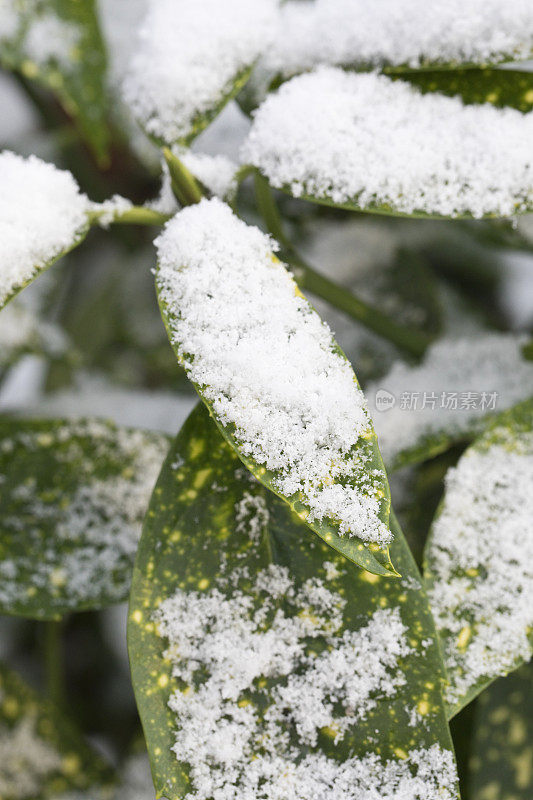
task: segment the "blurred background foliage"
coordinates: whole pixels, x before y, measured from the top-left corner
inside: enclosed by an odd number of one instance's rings
[[[169,346],[156,301],[152,275],[155,228],[117,226],[109,230],[92,230],[84,244],[36,281],[0,317],[0,413],[56,417],[101,416],[122,424],[175,434],[196,400]],[[280,196],[278,200],[291,239],[312,267],[382,310],[398,322],[423,332],[430,341],[497,331],[532,333],[533,323],[533,223],[526,218],[520,223],[413,221],[338,211]],[[120,99],[120,82],[133,45],[132,36],[143,9],[143,0],[102,0],[97,4],[100,32],[93,26],[85,46],[98,55],[90,64],[78,54],[77,61],[91,70],[90,79],[75,73],[59,84],[51,69],[36,70],[4,49],[0,61],[0,148],[39,156],[73,172],[82,189],[94,200],[103,200],[118,192],[140,205],[158,195],[161,167],[158,152],[135,124]],[[150,797],[150,784],[140,747],[141,733],[130,683],[125,638],[125,605],[104,611],[74,615],[64,622],[64,666],[69,714],[76,724],[114,764],[130,764],[124,798]],[[444,474],[464,449],[459,445],[422,464],[402,470],[392,477],[392,500],[416,557],[420,561],[428,528],[442,494]],[[514,688],[502,682],[454,719],[453,734],[459,749],[464,800],[503,800],[504,794],[489,794],[476,772],[491,723],[489,704],[502,703],[501,693]],[[316,308],[328,320],[363,385],[383,378],[397,360],[407,357],[393,345],[318,298]],[[39,623],[4,617],[0,619],[0,659],[16,669],[31,685],[45,690],[42,629]],[[235,101],[193,145],[199,151],[236,157],[250,121]],[[239,208],[251,221],[258,218],[250,180],[240,187]],[[61,15],[86,4],[58,3]],[[494,733],[493,748],[500,748],[510,735]],[[91,121],[80,115],[89,97],[93,110]],[[513,691],[523,694],[527,675]]]

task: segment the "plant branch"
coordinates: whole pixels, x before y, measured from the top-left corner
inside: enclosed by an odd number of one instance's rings
[[[432,339],[423,332],[399,324],[378,309],[360,299],[345,288],[315,270],[306,263],[296,251],[284,232],[281,218],[268,183],[257,171],[254,176],[257,204],[268,230],[281,245],[284,259],[293,266],[295,278],[300,288],[308,290],[350,316],[378,335],[415,357],[422,357]]]
[[[114,216],[110,224],[123,224],[160,226],[166,223],[170,218],[170,216],[145,206],[132,206],[127,210]],[[96,209],[89,214],[89,219],[92,224],[98,224],[99,220],[107,214],[106,209]]]

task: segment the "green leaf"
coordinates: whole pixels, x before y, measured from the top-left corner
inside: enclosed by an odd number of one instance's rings
[[[38,800],[54,796],[58,797],[64,793],[90,790],[90,797],[94,800],[105,800],[113,795],[114,773],[105,761],[89,747],[75,727],[53,706],[42,698],[23,682],[19,676],[0,663],[0,790],[0,797],[4,800]]]
[[[0,156],[0,181],[3,193],[0,199],[0,223],[2,227],[2,235],[0,239],[0,309],[45,270],[81,243],[88,233],[90,204],[86,196],[80,193],[78,186],[70,172],[58,169],[34,156],[25,159],[9,151],[1,151]]]
[[[283,499],[328,544],[367,570],[384,575],[395,574],[386,545],[363,540],[364,514],[368,506],[370,522],[381,529],[389,524],[390,492],[376,437],[366,410],[362,409],[365,427],[346,453],[333,440],[344,435],[336,429],[333,437],[324,425],[318,434],[313,433],[323,420],[306,421],[315,409],[301,411],[294,398],[264,400],[260,386],[246,389],[255,399],[249,403],[254,426],[258,413],[272,416],[290,431],[302,451],[301,439],[307,447],[307,425],[312,431],[314,453],[328,462],[322,475],[307,479],[312,489],[306,490],[301,479],[287,480],[287,485],[297,485],[292,494],[284,494],[284,480],[291,462],[289,458],[279,467],[279,452],[271,453],[271,438],[264,447],[261,442],[254,448],[254,432],[231,422],[231,406],[238,408],[241,395],[232,395],[233,383],[241,381],[235,367],[247,347],[257,349],[257,331],[237,329],[240,348],[227,335],[228,302],[234,303],[234,293],[241,293],[240,306],[261,330],[261,339],[282,348],[283,357],[289,361],[293,334],[304,358],[310,350],[327,361],[323,376],[310,378],[319,403],[341,369],[350,365],[328,330],[321,327],[315,311],[307,302],[274,254],[263,257],[256,247],[248,246],[263,234],[238,220],[218,201],[203,202],[180,213],[171,221],[158,241],[159,259],[156,280],[160,308],[172,347],[227,442],[235,449],[243,462],[260,482]],[[230,378],[225,392],[209,385],[209,359],[213,359],[200,344],[199,356],[186,352],[180,335],[191,326],[191,318],[202,342],[226,338],[228,351],[234,344],[233,351],[218,354]],[[223,266],[233,234],[249,258],[243,261],[243,270],[253,261],[254,279],[261,288],[259,301],[239,271],[238,278],[220,270],[218,278],[211,275],[198,277],[200,269]],[[264,303],[267,291],[273,294],[272,304],[279,303],[282,296],[290,304],[298,296],[296,307],[288,306],[293,314],[290,325],[300,326],[294,334],[269,326],[261,306],[259,320],[255,315],[254,303]],[[181,263],[180,242],[189,225],[195,230],[195,256],[185,247],[183,260],[202,259],[201,264]],[[322,497],[330,485],[341,495],[341,501],[314,512],[313,495]],[[294,380],[294,374],[279,374],[281,363],[270,360],[265,352],[265,375],[253,376],[259,385],[271,369],[279,382]],[[350,502],[363,506],[363,511],[353,515],[361,525],[360,531],[353,522],[351,529],[341,515]],[[192,376],[197,365],[201,374],[207,376],[203,385],[195,383]],[[350,366],[347,392],[357,383]],[[226,402],[221,413],[217,400],[223,395]],[[319,334],[328,343],[315,348]],[[353,393],[353,404],[363,402],[359,394]],[[228,286],[233,287],[230,300],[225,292]],[[283,442],[283,446],[290,451],[292,442]],[[182,325],[187,304],[189,316]],[[270,249],[270,242],[263,236],[263,243]],[[190,285],[188,274],[195,275]]]
[[[0,612],[41,619],[57,619],[72,611],[98,609],[124,600],[128,596],[132,567],[143,519],[154,483],[168,446],[166,436],[121,428],[101,420],[65,421],[22,421],[1,419],[0,427]]]
[[[248,8],[243,4],[227,3],[222,6],[214,2],[208,4],[187,0],[178,4],[167,0],[148,7],[135,55],[130,64],[125,83],[125,99],[134,115],[149,137],[159,144],[188,146],[210,123],[233,97],[237,95],[248,81],[253,66],[264,47],[265,31],[275,11],[271,3],[260,0]]]
[[[524,338],[508,334],[488,333],[474,338],[444,339],[431,346],[421,364],[414,367],[397,361],[387,375],[364,387],[373,417],[380,448],[389,473],[409,466],[427,461],[447,451],[455,444],[468,443],[483,432],[487,425],[503,411],[530,397],[533,392],[533,366],[523,355]],[[381,405],[383,391],[390,401],[388,405]]]
[[[425,577],[433,613],[442,642],[449,683],[445,696],[452,717],[495,679],[510,672],[532,656],[533,652],[533,526],[532,487],[533,483],[533,399],[501,415],[465,453],[454,470],[448,473],[444,498],[435,519],[425,550]]]
[[[1,42],[0,53],[0,62],[4,67],[18,72],[27,80],[34,81],[52,92],[56,97],[66,113],[75,121],[81,135],[103,167],[107,164],[109,152],[109,131],[107,121],[108,104],[106,90],[106,54],[99,26],[95,0],[8,0],[18,17],[18,24],[13,36]]]
[[[423,94],[435,92],[449,96],[459,96],[465,104],[479,104],[488,103],[497,107],[512,107],[524,113],[533,111],[533,72],[516,69],[467,69],[465,70],[452,70],[420,71],[390,76],[405,80],[418,88]]]
[[[438,747],[450,754],[451,746],[440,691],[443,669],[433,622],[415,564],[394,518],[393,556],[404,577],[400,581],[363,572],[318,539],[309,543],[304,525],[292,511],[244,471],[234,451],[223,440],[202,404],[192,413],[172,447],[153,494],[137,556],[130,600],[128,640],[133,683],[150,755],[157,795],[176,800],[194,789],[194,776],[179,744],[180,721],[169,707],[169,698],[189,696],[181,693],[189,684],[188,694],[207,691],[209,670],[212,684],[217,669],[233,675],[231,663],[215,662],[222,646],[209,638],[215,628],[231,637],[231,625],[223,622],[232,602],[243,606],[241,634],[235,631],[236,669],[241,662],[253,662],[247,617],[260,608],[265,615],[260,637],[266,637],[287,626],[287,642],[302,645],[311,660],[337,649],[342,661],[342,636],[350,637],[349,653],[355,652],[363,636],[369,636],[368,660],[356,664],[363,687],[352,709],[353,719],[343,716],[342,691],[323,719],[309,717],[312,730],[303,731],[306,703],[313,709],[313,674],[310,668],[301,687],[307,701],[289,709],[284,722],[276,724],[276,749],[288,770],[311,753],[339,769],[349,759],[364,759],[368,754],[393,763],[390,769],[405,768],[412,750]],[[292,680],[295,691],[305,658],[300,654],[291,667],[257,669],[257,675],[229,695],[241,709],[252,706],[259,715],[257,735],[268,734],[264,720],[267,708],[274,709],[276,694]],[[190,663],[191,672],[186,681],[179,677],[177,646],[185,655],[195,634],[170,646],[162,635],[163,616],[173,603],[184,604],[175,619],[177,625],[198,625],[198,636],[207,636],[210,664]],[[387,669],[389,691],[367,685],[379,654],[384,657],[380,635],[395,614],[405,630],[387,643],[390,648],[408,647]],[[199,749],[204,741],[202,713],[197,719],[184,708],[181,724],[197,729]],[[220,620],[211,626],[200,606],[211,599],[222,609]],[[447,787],[437,797],[457,798],[454,777],[439,776]],[[243,763],[242,770],[253,769],[252,753],[261,756],[250,741],[250,764]],[[263,660],[266,654],[256,639],[253,652]],[[381,766],[368,779],[379,787]],[[293,750],[289,757],[283,735],[289,735]],[[211,723],[223,735],[224,721]],[[298,632],[300,621],[304,624],[303,640]],[[425,798],[435,798],[427,785]],[[346,732],[335,743],[338,731]],[[345,677],[355,674],[350,666]]]
[[[468,787],[470,800],[531,800],[533,757],[533,664],[529,664],[503,679],[499,679],[480,696],[475,709],[472,749],[469,767],[469,778]]]
[[[384,75],[355,73],[333,68],[322,69],[292,78],[267,97],[254,114],[251,130],[243,148],[243,159],[259,170],[272,186],[299,199],[341,209],[401,217],[445,219],[499,219],[529,213],[533,210],[533,191],[528,158],[529,116],[511,116],[486,104],[466,107],[456,98],[419,92],[407,80],[394,80]],[[476,94],[477,81],[465,79],[464,94]],[[501,139],[506,140],[511,159],[502,160]],[[509,183],[510,169],[515,177]]]

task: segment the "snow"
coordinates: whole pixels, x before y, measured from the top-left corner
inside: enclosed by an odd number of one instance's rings
[[[132,60],[124,88],[126,101],[149,134],[170,144],[180,141],[194,133],[199,118],[215,110],[231,92],[235,81],[252,65],[262,50],[269,29],[274,23],[274,0],[227,0],[222,4],[217,0],[151,0],[145,20],[141,28],[137,51]]]
[[[377,67],[384,65],[418,67],[425,64],[449,64],[453,62],[477,64],[530,57],[533,50],[533,8],[529,0],[449,0],[443,3],[439,0],[379,0],[369,3],[364,0],[318,0],[314,2],[289,0],[281,8],[274,41],[264,60],[273,70],[289,74],[309,69],[319,64]]]
[[[0,199],[0,307],[15,292],[34,278],[37,272],[75,244],[76,240],[84,234],[87,226],[88,199],[81,193],[72,175],[40,160],[34,156],[26,159],[4,150],[0,155],[0,184],[2,188]]]
[[[43,782],[62,771],[63,761],[59,752],[40,736],[37,727],[36,715],[27,715],[16,722],[12,728],[0,724],[0,793],[1,797],[30,798],[38,795],[42,792]],[[0,689],[0,701],[3,694]]]
[[[288,189],[295,197],[310,196],[325,202],[354,205],[362,209],[383,208],[404,214],[418,213],[453,217],[461,215],[480,217],[487,215],[508,216],[531,209],[533,202],[533,167],[531,161],[531,142],[533,135],[533,113],[523,114],[513,109],[500,109],[489,106],[464,106],[460,99],[433,94],[423,95],[407,83],[374,74],[357,74],[322,66],[313,73],[293,78],[267,98],[255,114],[253,125],[242,152],[243,160],[259,168],[273,186]]]
[[[274,244],[268,236],[241,221],[219,200],[204,201],[177,214],[157,240],[158,260],[157,282],[160,298],[169,310],[169,334],[188,375],[211,404],[219,422],[232,428],[242,454],[273,472],[276,491],[288,498],[300,498],[310,510],[309,520],[327,518],[335,521],[341,534],[383,544],[389,542],[392,534],[378,516],[384,489],[384,474],[368,469],[368,443],[373,433],[365,402],[350,365],[336,350],[332,333],[301,295],[289,273],[273,254]]]
[[[168,448],[168,439],[164,436],[126,429],[115,429],[97,419],[52,426],[49,431],[14,428],[12,438],[4,438],[0,443],[2,454],[13,453],[12,460],[29,457],[28,453],[35,452],[38,459],[47,449],[58,462],[55,479],[70,465],[76,473],[76,483],[61,491],[61,503],[50,498],[58,492],[54,484],[43,493],[34,475],[12,487],[3,510],[3,527],[6,549],[0,565],[0,602],[4,608],[27,601],[27,583],[50,595],[49,605],[53,609],[58,595],[60,608],[83,606],[103,597],[109,602],[123,599],[128,590],[131,569],[141,531],[141,526],[155,482]],[[40,560],[24,552],[11,555],[8,541],[15,539],[22,520],[26,520],[25,536],[30,537],[41,554]],[[51,525],[55,539],[47,547],[43,538]],[[6,481],[6,474],[0,476],[0,484]]]
[[[381,451],[386,463],[390,466],[403,454],[423,443],[424,439],[444,435],[454,439],[475,433],[486,420],[488,414],[504,410],[533,395],[533,362],[524,359],[521,350],[528,337],[492,333],[465,338],[441,340],[432,346],[419,366],[411,367],[403,362],[397,362],[386,376],[366,388]],[[376,410],[376,399],[379,392],[384,390],[394,396],[395,406],[384,411]],[[497,396],[493,408],[489,396],[495,392]],[[475,407],[467,398],[468,393],[475,396]],[[485,408],[482,408],[482,393],[487,395]],[[416,408],[411,408],[411,397],[416,397]]]
[[[533,622],[533,432],[517,432],[503,426],[489,433],[463,456],[456,468],[448,472],[443,506],[434,524],[427,560],[431,574],[429,595],[437,626],[441,634],[450,684],[446,698],[451,705],[461,701],[480,679],[492,679],[507,673],[522,660],[529,660],[533,654],[533,648],[528,638]]]
[[[344,599],[316,577],[297,584],[284,566],[272,564],[251,581],[247,572],[239,578],[239,567],[228,578],[217,578],[216,586],[205,592],[179,590],[161,603],[155,615],[158,633],[169,644],[163,656],[172,663],[172,675],[184,683],[170,695],[169,706],[176,716],[174,751],[178,760],[190,764],[191,788],[185,800],[220,800],[224,798],[270,800],[329,798],[333,800],[367,800],[392,796],[398,800],[453,800],[455,773],[452,754],[436,745],[407,753],[405,760],[396,759],[383,763],[375,753],[366,753],[340,762],[315,749],[319,732],[329,731],[337,744],[342,741],[351,727],[361,722],[377,703],[393,697],[405,681],[400,662],[411,653],[399,608],[377,610],[359,630],[343,629]]]
[[[237,190],[236,174],[238,170],[238,165],[230,159],[223,155],[210,155],[175,146],[171,149],[173,153],[211,195],[224,200],[230,200],[234,197]],[[148,207],[163,214],[174,215],[179,208],[178,203],[173,193],[169,171],[167,163],[162,161],[162,183],[159,197],[154,201],[148,203]]]

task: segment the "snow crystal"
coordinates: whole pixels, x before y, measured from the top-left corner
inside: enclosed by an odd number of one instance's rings
[[[374,753],[340,762],[307,748],[316,746],[318,733],[326,731],[338,742],[374,708],[377,701],[392,697],[405,680],[398,661],[411,653],[399,609],[377,610],[362,629],[342,631],[345,600],[315,577],[298,588],[285,568],[274,564],[259,573],[248,594],[237,588],[228,596],[217,587],[203,593],[179,591],[162,602],[156,614],[158,633],[169,641],[165,655],[172,663],[173,675],[187,686],[172,693],[168,705],[176,715],[174,751],[178,760],[189,763],[192,786],[185,800],[213,800],[255,798],[273,800],[323,798],[334,800],[368,800],[392,795],[398,800],[452,800],[455,774],[452,754],[437,747],[409,752],[406,759],[384,763]]]
[[[232,89],[235,79],[253,64],[263,48],[268,31],[274,20],[275,3],[271,0],[227,0],[223,4],[218,0],[151,0],[148,12],[141,30],[138,50],[131,63],[129,74],[125,82],[125,98],[148,133],[171,144],[189,136],[193,132],[199,117],[212,112]]]
[[[91,204],[91,209],[97,216],[97,222],[102,228],[106,229],[116,220],[134,207],[132,203],[129,199],[117,194],[102,203],[97,203]]]
[[[260,541],[263,533],[269,521],[269,513],[265,499],[262,495],[255,495],[250,492],[246,492],[238,503],[236,509],[236,530],[238,533],[247,532],[251,540],[257,545]]]
[[[3,530],[6,537],[15,537],[21,525],[25,523],[25,535],[32,537],[42,556],[37,562],[30,552],[0,561],[0,603],[5,607],[27,600],[28,579],[33,587],[50,592],[52,605],[56,596],[60,595],[60,606],[90,603],[103,594],[109,600],[123,598],[129,584],[129,574],[140,536],[142,523],[156,479],[169,445],[166,437],[125,429],[116,429],[97,420],[65,424],[47,432],[22,430],[0,443],[4,455],[20,447],[30,451],[51,447],[60,461],[77,465],[77,486],[61,494],[61,503],[53,502],[50,489],[43,497],[39,493],[35,479],[31,477],[12,489],[9,497],[10,513],[4,507]],[[90,438],[93,457],[82,465],[78,463],[83,454],[80,438]],[[122,465],[103,479],[93,473],[109,462]],[[42,540],[43,533],[52,523],[54,532],[54,543],[49,546]],[[6,478],[0,475],[0,484]]]
[[[37,728],[37,719],[33,716],[27,716],[19,721],[14,727],[0,726],[0,796],[20,798],[20,800],[29,800],[42,793],[43,781],[62,769],[62,760],[60,754],[38,735]]]
[[[0,199],[0,305],[4,303],[11,294],[33,278],[39,270],[74,244],[77,238],[81,237],[87,224],[88,199],[81,194],[75,181],[69,172],[59,170],[34,156],[26,159],[4,150],[0,155],[0,184],[2,188]]]
[[[521,660],[530,660],[533,650],[527,635],[533,624],[533,433],[523,433],[516,437],[503,427],[492,431],[462,457],[456,468],[449,471],[446,480],[446,493],[442,509],[434,524],[428,557],[430,602],[443,641],[450,685],[446,698],[451,705],[457,704],[481,678],[493,678],[507,673]]]
[[[170,311],[170,336],[192,381],[198,385],[222,423],[233,428],[242,453],[273,472],[275,489],[286,497],[300,497],[311,512],[309,520],[327,518],[337,521],[340,533],[383,544],[391,540],[391,533],[379,517],[384,478],[381,473],[368,470],[366,445],[373,434],[364,398],[348,362],[336,351],[331,332],[299,292],[291,276],[273,255],[274,244],[267,235],[237,219],[228,207],[217,200],[205,201],[186,209],[169,222],[156,243],[159,255],[157,279],[160,297]],[[357,486],[343,483],[352,479]]]
[[[425,438],[437,437],[441,434],[455,439],[474,432],[482,425],[488,414],[503,410],[529,397],[533,392],[533,362],[524,359],[520,351],[527,339],[509,334],[487,334],[456,340],[442,340],[431,347],[420,365],[413,368],[403,362],[397,362],[387,376],[368,386],[366,392],[372,409],[379,392],[384,390],[393,396],[395,404],[386,411],[372,410],[374,422],[381,451],[387,464],[392,465],[401,454],[422,444]],[[412,397],[417,406],[411,404]]]
[[[447,216],[468,215],[479,217],[486,215],[509,216],[533,206],[533,167],[531,159],[531,143],[533,136],[533,114],[523,114],[513,109],[500,109],[489,106],[464,106],[460,99],[434,94],[423,95],[407,83],[372,74],[347,73],[335,68],[321,67],[316,72],[297,77],[282,85],[278,92],[269,96],[256,113],[251,131],[243,149],[243,159],[259,168],[276,188],[287,188],[297,197],[307,195],[338,204],[354,204],[361,208],[386,207],[400,213],[423,213]]]
[[[303,2],[293,0],[282,5],[273,43],[265,57],[266,63],[274,70],[289,74],[309,69],[321,63],[336,65],[356,65],[370,67],[385,65],[418,67],[426,63],[447,64],[454,62],[475,64],[530,57],[533,50],[533,7],[529,0],[440,0],[380,0],[370,3],[363,0],[319,0]]]

